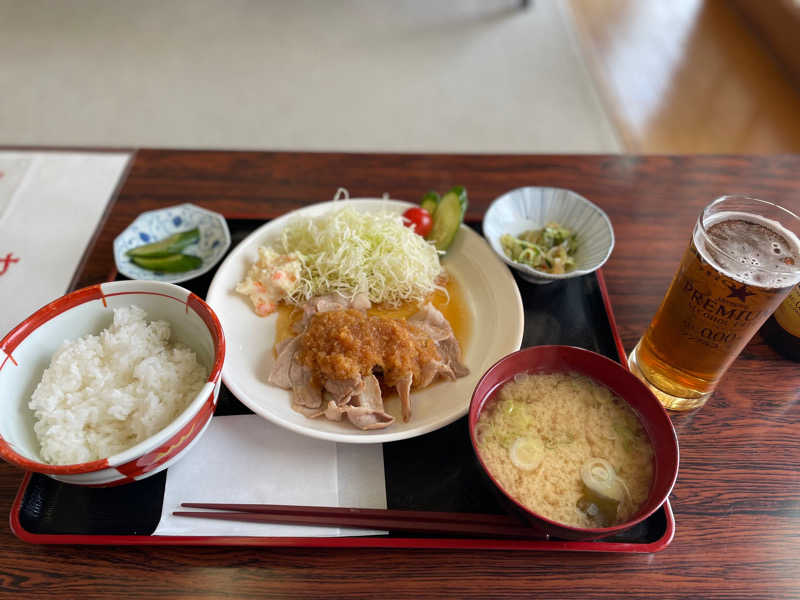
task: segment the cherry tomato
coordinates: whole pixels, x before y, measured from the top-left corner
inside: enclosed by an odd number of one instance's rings
[[[413,226],[415,232],[425,238],[431,230],[433,225],[433,220],[430,214],[426,209],[419,207],[412,207],[405,211],[402,216],[405,225],[410,227]]]

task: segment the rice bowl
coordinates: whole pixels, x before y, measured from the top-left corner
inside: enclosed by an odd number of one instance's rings
[[[51,464],[81,463],[105,458],[126,450],[161,430],[180,414],[203,386],[208,371],[198,362],[192,350],[180,343],[169,345],[170,326],[165,320],[146,322],[146,312],[137,306],[114,308],[112,324],[97,335],[90,334],[71,341],[65,341],[56,353],[33,394],[28,407],[37,415],[34,430],[40,442],[42,459]]]
[[[12,330],[0,343],[0,458],[26,470],[45,474],[60,481],[83,485],[104,486],[121,484],[144,478],[163,470],[186,453],[206,429],[215,410],[225,354],[225,340],[219,320],[204,301],[189,291],[172,284],[150,281],[122,281],[95,285],[71,293],[42,308]],[[163,428],[127,449],[96,460],[58,465],[49,464],[44,458],[34,429],[35,413],[27,406],[52,357],[64,341],[99,332],[110,325],[114,309],[132,305],[140,306],[151,319],[167,321],[171,326],[173,338],[191,348],[208,374],[198,392],[192,394],[186,407]]]

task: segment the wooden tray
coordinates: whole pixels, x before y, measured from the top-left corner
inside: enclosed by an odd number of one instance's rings
[[[161,515],[166,471],[144,480],[115,488],[90,488],[63,484],[40,474],[26,474],[11,509],[10,522],[13,533],[25,542],[65,544],[309,546],[326,547],[468,548],[650,553],[662,550],[673,540],[675,525],[669,501],[648,519],[633,528],[614,537],[589,542],[430,537],[391,534],[365,537],[263,537],[153,536]],[[388,508],[461,512],[503,512],[492,491],[484,485],[470,446],[465,417],[446,427],[418,438],[383,444],[385,475]],[[525,313],[523,345],[560,344],[584,347],[620,361],[624,356],[601,271],[591,275],[538,287],[517,278]],[[215,415],[247,414],[251,412],[223,386]],[[240,219],[228,221],[234,246],[264,221]],[[182,285],[204,298],[214,271]]]

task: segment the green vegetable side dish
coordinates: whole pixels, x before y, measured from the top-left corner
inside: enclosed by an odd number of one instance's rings
[[[139,266],[146,269],[159,272],[176,273],[183,272],[195,269],[202,265],[202,259],[197,256],[180,253],[162,257],[133,257],[132,261]]]
[[[152,258],[163,257],[179,253],[185,248],[199,240],[199,228],[194,229],[182,232],[176,233],[162,240],[133,248],[127,251],[126,254],[132,257],[143,257]]]
[[[461,186],[455,186],[440,199],[433,214],[433,226],[426,239],[433,242],[438,251],[444,252],[450,247],[463,220],[468,204],[466,190]],[[423,199],[423,206],[432,199],[435,192],[430,192]]]
[[[424,195],[420,204],[421,208],[424,208],[433,217],[438,207],[438,205],[441,199],[438,193],[434,191],[431,191]]]
[[[148,270],[173,273],[183,272],[195,269],[202,265],[202,259],[198,256],[183,254],[182,250],[198,241],[200,236],[198,227],[191,230],[176,233],[162,240],[133,248],[126,252],[133,262],[139,266]]]
[[[462,218],[465,213],[468,207],[468,202],[466,189],[462,186],[454,186],[448,193],[456,194],[458,197],[461,205],[462,211]]]
[[[554,274],[563,274],[574,270],[576,266],[574,255],[577,249],[577,234],[557,223],[548,223],[544,228],[536,230],[529,230],[524,232],[517,237],[507,234],[501,235],[500,242],[504,252],[511,260],[526,265],[543,272]]]

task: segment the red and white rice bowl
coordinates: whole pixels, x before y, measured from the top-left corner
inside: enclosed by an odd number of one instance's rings
[[[225,353],[225,340],[220,322],[210,307],[196,295],[174,284],[151,281],[121,281],[95,285],[72,292],[43,307],[8,333],[0,342],[0,458],[26,470],[45,474],[57,480],[73,484],[102,487],[128,483],[160,472],[186,454],[206,429],[216,408]],[[189,347],[208,373],[205,384],[178,416],[163,429],[132,447],[113,456],[79,464],[55,465],[44,462],[40,455],[40,445],[34,430],[35,415],[27,405],[52,357],[64,341],[98,333],[110,324],[114,308],[136,305],[146,312],[148,320],[166,320],[171,328],[171,342],[178,341]]]

